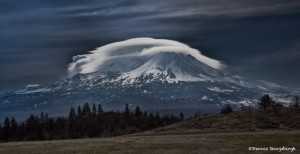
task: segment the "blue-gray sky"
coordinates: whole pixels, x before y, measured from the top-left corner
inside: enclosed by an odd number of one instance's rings
[[[148,37],[170,39],[179,41],[199,50],[205,55],[215,59],[219,59],[226,63],[230,72],[246,77],[274,82],[284,86],[300,88],[300,1],[296,0],[174,0],[155,1],[151,0],[60,0],[0,0],[0,92],[24,87],[28,84],[43,84],[57,81],[65,77],[67,72],[67,66],[71,61],[73,55],[82,54],[97,47],[113,42],[138,37]]]

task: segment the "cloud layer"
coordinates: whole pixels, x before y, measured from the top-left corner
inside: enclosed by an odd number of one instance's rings
[[[294,48],[294,44],[300,42],[300,19],[300,0],[294,0],[215,0],[211,1],[205,0],[166,0],[162,1],[142,0],[90,0],[86,1],[78,0],[62,0],[58,1],[50,0],[32,0],[28,1],[20,0],[1,0],[0,5],[0,68],[1,72],[0,79],[0,92],[24,87],[30,83],[44,84],[54,82],[66,76],[68,66],[74,55],[82,55],[95,48],[109,43],[133,38],[144,37],[161,38],[180,41],[196,49],[201,49],[204,55],[218,59],[225,60],[234,74],[238,74],[254,78],[258,78],[291,86],[300,86],[299,80],[300,76],[298,59],[299,59],[298,48]],[[274,53],[281,53],[277,55],[288,60],[279,63],[274,56],[270,57]],[[263,55],[267,56],[269,60],[264,60]]]
[[[77,74],[84,74],[96,72],[100,71],[126,71],[121,69],[125,65],[129,65],[128,67],[134,67],[130,65],[138,65],[142,60],[160,53],[170,52],[173,53],[178,53],[191,56],[198,60],[198,61],[216,69],[221,69],[224,65],[219,61],[202,55],[200,51],[192,48],[182,43],[176,41],[163,39],[143,38],[135,38],[119,42],[112,43],[98,48],[96,50],[90,51],[90,54],[78,55],[73,57],[73,62],[69,64],[68,71],[69,76],[73,76]],[[107,69],[108,62],[110,66],[110,70]],[[111,67],[112,65],[116,65],[115,67]]]

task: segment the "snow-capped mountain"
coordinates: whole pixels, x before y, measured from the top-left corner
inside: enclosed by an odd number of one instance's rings
[[[0,121],[6,116],[27,117],[31,113],[37,113],[43,111],[57,115],[68,113],[70,106],[76,106],[85,102],[102,104],[105,109],[122,110],[125,104],[138,105],[143,108],[151,111],[170,112],[184,111],[193,114],[191,111],[201,110],[206,111],[218,110],[225,103],[229,103],[235,106],[246,105],[244,106],[254,105],[259,97],[265,93],[269,93],[278,101],[286,104],[290,102],[291,96],[299,94],[298,90],[286,88],[267,82],[247,79],[227,73],[224,69],[226,66],[219,61],[205,56],[199,51],[179,42],[168,40],[145,38],[136,38],[103,46],[85,55],[74,56],[73,61],[69,66],[68,71],[69,77],[54,84],[29,86],[23,89],[7,92],[0,94]]]

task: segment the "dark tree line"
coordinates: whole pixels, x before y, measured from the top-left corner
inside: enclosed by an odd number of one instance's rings
[[[128,105],[126,104],[124,112],[115,111],[104,112],[101,105],[93,104],[91,108],[87,102],[81,108],[80,104],[77,108],[71,107],[68,117],[49,117],[47,113],[41,113],[40,116],[30,115],[28,119],[22,123],[18,124],[15,118],[5,118],[3,127],[0,124],[0,142],[17,141],[23,141],[63,139],[75,138],[98,137],[114,136],[138,132],[168,125],[184,120],[184,116],[181,112],[179,117],[172,115],[174,114],[168,115],[160,116],[158,112],[154,114],[146,111],[142,112],[138,105],[133,112],[130,111]]]

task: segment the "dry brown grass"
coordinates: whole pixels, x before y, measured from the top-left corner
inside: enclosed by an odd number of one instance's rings
[[[156,129],[149,131],[136,134],[111,138],[84,139],[70,140],[44,141],[22,142],[0,143],[0,153],[6,154],[15,153],[17,154],[22,153],[85,153],[254,153],[253,151],[249,151],[248,148],[253,146],[258,147],[283,147],[295,147],[297,150],[293,153],[300,153],[300,112],[289,109],[282,108],[279,112],[275,114],[271,111],[255,110],[237,111],[233,113],[225,115],[212,115],[198,119],[193,119],[166,127]],[[275,151],[266,153],[279,153]]]
[[[230,114],[218,114],[206,116],[199,119],[192,119],[179,123],[165,127],[159,128],[153,130],[139,133],[143,135],[162,134],[199,134],[213,133],[222,132],[258,132],[262,131],[271,130],[289,131],[300,130],[300,111],[293,108],[278,108],[275,114],[272,109],[266,111],[261,109],[250,109],[242,111],[236,111]]]
[[[6,154],[13,153],[64,153],[254,153],[247,150],[249,146],[263,147],[267,147],[271,146],[276,147],[295,147],[297,151],[300,150],[300,132],[296,131],[274,132],[269,131],[267,132],[235,133],[224,133],[202,134],[178,135],[169,135],[133,136],[135,135],[110,138],[88,139],[67,140],[49,141],[18,142],[0,144],[0,153]]]

